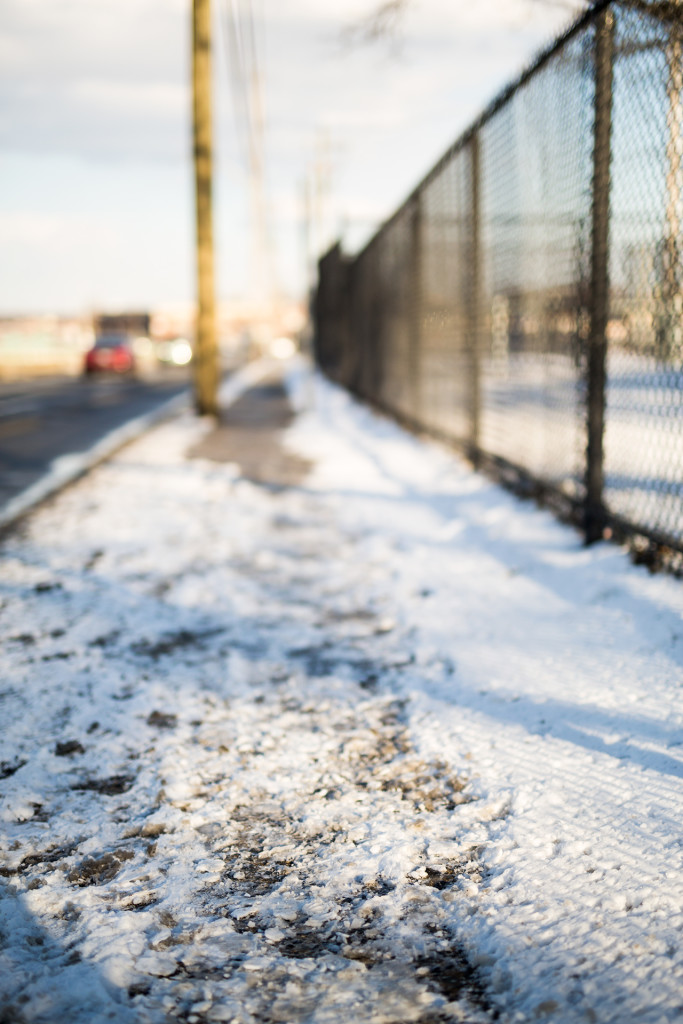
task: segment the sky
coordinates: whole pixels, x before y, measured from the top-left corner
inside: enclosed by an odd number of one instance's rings
[[[194,290],[192,170],[190,160],[190,0],[0,0],[0,315],[51,312],[78,314],[94,310],[182,305],[192,301]],[[374,12],[377,0],[254,0],[259,20],[265,117],[266,176],[274,282],[280,294],[297,297],[306,289],[305,184],[318,171],[326,183],[316,229],[309,232],[309,248],[321,247],[340,234],[352,252],[396,206],[489,100],[571,21],[581,4],[572,0],[409,0],[397,38],[369,45],[348,43],[349,29]],[[250,252],[249,181],[240,153],[226,62],[225,0],[214,0],[214,99],[217,291],[220,300],[246,296],[256,287]]]

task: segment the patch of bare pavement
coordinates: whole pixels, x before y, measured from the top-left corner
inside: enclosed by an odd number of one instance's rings
[[[315,873],[316,854],[324,847],[329,855],[339,848],[340,862],[348,865],[349,839],[334,806],[344,790],[382,793],[382,813],[392,817],[392,803],[413,805],[415,815],[412,825],[419,833],[427,818],[469,801],[463,781],[449,773],[447,764],[422,764],[412,749],[402,718],[403,703],[389,699],[369,700],[361,695],[360,707],[337,708],[337,757],[326,763],[313,754],[314,772],[308,785],[298,790],[295,805],[289,808],[260,791],[243,794],[230,815],[230,828],[216,822],[206,831],[210,854],[231,861],[223,879],[231,897],[229,914],[249,956],[266,957],[256,969],[250,1002],[250,1016],[261,1024],[315,1020],[376,1021],[385,1024],[435,1024],[496,1019],[477,971],[453,935],[439,925],[439,901],[447,902],[464,880],[482,882],[475,847],[456,862],[415,865],[401,898],[402,912],[397,915],[396,900],[382,900],[398,887],[380,872],[369,878],[359,863],[359,874],[341,892]],[[275,371],[222,413],[220,424],[189,451],[189,457],[237,464],[243,478],[274,491],[302,484],[312,463],[287,450],[282,437],[295,415],[280,375]],[[331,707],[326,695],[311,693],[308,702],[288,695],[273,705],[258,694],[256,716],[265,715],[269,723],[257,730],[272,734],[272,720],[288,721],[287,746],[299,737],[304,750],[311,735],[321,735]],[[345,665],[359,670],[359,690],[375,692],[382,668],[370,658],[355,659],[337,647],[340,639],[327,638],[322,644],[288,651],[313,682]],[[384,630],[370,612],[340,616],[344,628],[354,621],[375,637]],[[214,977],[214,965],[182,969],[186,978]],[[249,758],[263,753],[247,746],[240,750],[246,773]],[[278,969],[267,968],[268,953],[275,951],[283,958]],[[317,828],[304,824],[316,805]],[[316,702],[322,699],[322,714],[316,714]],[[322,983],[311,976],[322,969]],[[300,912],[301,903],[315,909]]]
[[[63,588],[43,565],[14,570],[27,625],[9,636],[14,683],[0,695],[7,723],[20,720],[27,696],[23,686],[48,659],[56,672],[33,690],[40,703],[41,750],[26,744],[1,767],[16,796],[3,850],[0,951],[1,1024],[116,1021],[258,1024],[453,1024],[497,1019],[477,967],[454,932],[452,903],[483,883],[478,844],[487,834],[465,775],[445,761],[423,761],[414,750],[407,725],[409,701],[392,696],[390,684],[412,663],[403,638],[377,601],[368,606],[365,573],[339,546],[330,509],[300,488],[310,464],[287,451],[282,435],[294,413],[276,376],[251,390],[234,405],[217,428],[194,442],[187,456],[205,479],[201,500],[188,519],[157,467],[134,446],[60,499],[65,504],[43,510],[39,528],[43,544],[85,498],[88,511],[51,563],[69,562],[69,581]],[[136,479],[139,521],[159,510],[169,535],[168,563],[150,567],[132,532],[97,539],[92,519],[114,503],[117,474]],[[239,465],[241,478],[217,482],[200,467],[211,461]],[[220,538],[226,515],[245,533],[238,556]],[[199,563],[190,523],[209,537],[214,563]],[[240,479],[257,483],[263,495],[240,510]],[[202,614],[189,611],[196,587],[205,588]],[[270,557],[263,540],[275,528],[280,547]],[[22,562],[21,539],[13,539],[8,556]],[[330,557],[337,558],[335,586],[327,578]],[[83,563],[80,578],[72,564],[77,551]],[[149,478],[161,481],[150,499]]]
[[[222,413],[219,425],[190,450],[190,456],[221,462],[236,463],[245,479],[275,489],[301,484],[310,468],[310,463],[299,456],[287,451],[282,442],[282,432],[293,422],[294,414],[280,374],[274,370],[261,384],[252,388]]]

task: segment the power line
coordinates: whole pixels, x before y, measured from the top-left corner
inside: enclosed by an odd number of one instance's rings
[[[274,279],[266,187],[265,160],[265,119],[263,99],[263,78],[261,65],[263,17],[255,17],[253,0],[222,0],[221,6],[225,36],[227,59],[236,128],[243,166],[248,180],[251,215],[251,266],[252,282],[257,298],[269,305],[273,298]]]

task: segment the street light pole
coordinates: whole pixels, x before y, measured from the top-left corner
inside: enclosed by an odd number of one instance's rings
[[[214,269],[212,211],[212,133],[211,110],[211,17],[210,0],[193,0],[192,68],[193,72],[193,147],[195,178],[196,224],[197,303],[194,378],[195,382],[195,405],[200,415],[218,416],[218,367],[215,312]]]

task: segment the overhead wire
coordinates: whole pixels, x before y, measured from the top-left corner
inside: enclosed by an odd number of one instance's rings
[[[253,285],[259,298],[267,304],[271,304],[274,281],[265,180],[265,129],[261,61],[263,41],[259,33],[265,19],[255,17],[253,0],[220,0],[226,45],[226,52],[237,136],[241,159],[248,180],[252,215],[251,236]]]

